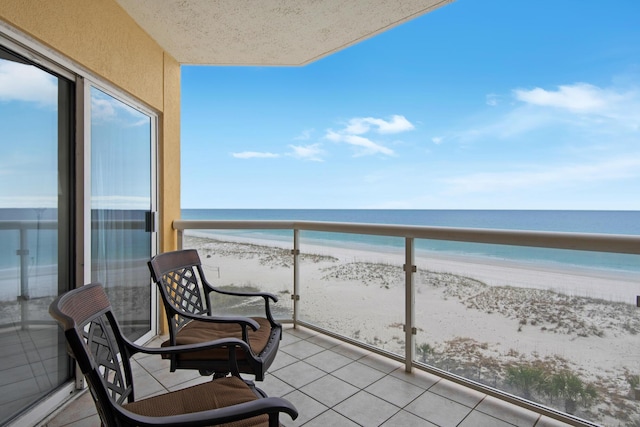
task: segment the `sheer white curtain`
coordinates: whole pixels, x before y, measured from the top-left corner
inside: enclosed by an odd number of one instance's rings
[[[92,281],[102,283],[105,287],[120,323],[129,338],[137,339],[151,329],[150,277],[146,263],[151,257],[151,235],[145,226],[145,218],[151,210],[151,171],[152,117],[96,88],[91,86],[91,212],[92,230],[91,237]]]

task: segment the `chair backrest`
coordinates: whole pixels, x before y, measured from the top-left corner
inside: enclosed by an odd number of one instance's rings
[[[49,313],[64,330],[69,354],[76,360],[87,381],[98,411],[104,425],[117,425],[115,406],[134,401],[134,394],[129,357],[125,348],[120,328],[115,318],[106,293],[100,284],[95,283],[86,285],[61,295],[52,302],[49,308]]]
[[[178,332],[183,325],[190,320],[180,315],[178,311],[183,311],[191,314],[210,315],[209,301],[201,280],[203,275],[200,258],[196,250],[188,249],[159,254],[153,257],[148,264],[154,281],[159,287],[168,316],[170,325],[170,331],[172,335]]]

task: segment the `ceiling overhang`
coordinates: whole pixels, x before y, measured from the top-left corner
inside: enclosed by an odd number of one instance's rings
[[[166,51],[182,64],[205,65],[305,65],[449,3],[454,0],[212,0],[116,0],[131,17]]]

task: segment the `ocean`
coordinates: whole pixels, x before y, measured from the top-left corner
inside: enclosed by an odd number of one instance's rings
[[[562,211],[528,210],[363,210],[341,209],[182,209],[182,219],[235,220],[298,220],[410,225],[568,232],[640,235],[640,211]],[[452,242],[416,239],[415,246],[418,251],[434,251],[451,254],[473,255],[528,262],[553,263],[611,270],[640,272],[640,256],[510,246]],[[404,239],[393,237],[326,233],[305,231],[301,237],[316,244],[372,246],[382,249],[386,246],[400,248],[404,246]],[[29,243],[32,265],[54,265],[57,260],[56,230],[41,230],[29,233]],[[18,230],[0,230],[0,268],[16,268],[20,259],[15,253],[20,247]],[[239,236],[264,240],[292,241],[291,230],[225,230],[210,232],[217,235]],[[56,213],[53,208],[42,212],[32,209],[0,209],[0,220],[56,220]],[[128,248],[121,256],[148,256],[148,248]],[[133,211],[120,213],[118,218],[144,218],[144,211]],[[105,234],[108,244],[112,239],[116,248],[120,245],[117,230]],[[144,230],[135,231],[144,234]]]
[[[446,227],[477,228],[633,235],[640,235],[640,211],[572,211],[550,210],[363,210],[341,209],[182,209],[182,218],[198,220],[297,220],[412,225]],[[608,270],[640,272],[640,256],[633,255],[496,245],[416,239],[415,244],[417,251],[433,251],[452,254],[480,256],[525,262],[567,265]],[[392,237],[313,232],[304,232],[303,237],[321,244],[346,243],[361,245],[403,247],[404,239]],[[291,239],[291,232],[287,230],[219,230],[211,233],[242,237],[278,240]]]

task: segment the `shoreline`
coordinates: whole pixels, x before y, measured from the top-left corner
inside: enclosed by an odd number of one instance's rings
[[[517,286],[556,291],[573,295],[636,304],[636,295],[640,295],[640,272],[582,266],[552,262],[514,260],[474,254],[470,255],[421,250],[416,250],[414,260],[418,268],[471,276],[492,286]],[[342,243],[327,240],[321,242],[313,241],[301,244],[301,252],[337,256],[344,260],[353,258],[364,259],[372,259],[385,263],[391,258],[397,259],[400,264],[404,264],[404,248],[375,246],[363,244]],[[185,234],[185,237],[196,237],[236,243],[292,249],[293,239],[264,239],[253,237],[244,237],[231,234],[196,233]],[[584,279],[590,280],[590,285],[585,285]],[[563,282],[562,286],[552,283]],[[504,271],[509,271],[505,278]]]

